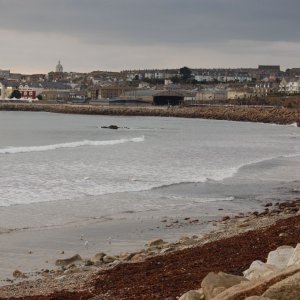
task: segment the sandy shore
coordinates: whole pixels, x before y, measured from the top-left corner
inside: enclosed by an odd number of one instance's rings
[[[199,287],[202,279],[210,271],[222,271],[234,274],[240,274],[255,259],[265,260],[268,252],[282,245],[290,245],[294,246],[299,242],[300,230],[300,217],[299,212],[300,200],[295,200],[274,205],[267,203],[261,213],[240,214],[236,216],[224,216],[222,220],[209,222],[214,229],[204,235],[184,237],[176,242],[163,243],[157,240],[152,245],[141,250],[116,256],[108,263],[100,260],[96,263],[91,263],[89,259],[76,262],[74,266],[54,267],[38,271],[28,280],[18,283],[19,279],[11,278],[12,284],[0,288],[0,299],[89,299],[95,297],[95,299],[165,299],[169,297],[176,297],[191,289]],[[166,219],[159,222],[167,225],[180,223]],[[26,277],[31,274],[21,273],[20,277]],[[195,222],[187,217],[186,223]],[[56,256],[67,258],[65,254]]]
[[[34,273],[42,269],[53,269],[56,258],[64,258],[78,253],[83,257],[91,257],[96,253],[102,251],[112,256],[122,252],[135,251],[145,248],[146,241],[161,238],[169,242],[173,242],[185,235],[203,235],[213,230],[217,225],[210,220],[220,220],[225,214],[230,216],[255,210],[262,211],[267,200],[257,200],[245,201],[245,199],[225,201],[208,201],[198,202],[193,205],[180,205],[180,198],[177,205],[165,205],[163,209],[155,208],[154,201],[161,202],[160,198],[156,200],[153,193],[146,192],[140,193],[120,193],[80,199],[53,201],[1,207],[0,214],[0,286],[8,283],[5,279],[12,279],[12,273],[16,268],[26,273]],[[128,203],[147,203],[142,200],[147,198],[151,203],[151,209],[139,210],[137,205],[128,206]],[[104,203],[109,203],[114,200],[119,203],[118,209],[112,211],[104,210]],[[87,239],[89,243],[87,248],[84,244]],[[292,189],[289,185],[288,190]]]

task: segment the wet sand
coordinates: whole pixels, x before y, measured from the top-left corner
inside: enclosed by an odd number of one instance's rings
[[[168,242],[173,242],[186,235],[202,235],[216,229],[211,220],[220,220],[226,215],[232,215],[257,210],[262,212],[264,201],[220,201],[199,203],[197,209],[183,208],[179,211],[157,210],[140,212],[136,211],[123,211],[119,214],[103,215],[101,210],[102,202],[96,198],[92,200],[59,201],[2,207],[0,211],[0,286],[7,283],[6,279],[11,279],[13,271],[17,269],[34,274],[41,269],[52,269],[56,259],[79,254],[83,257],[91,257],[96,253],[102,251],[112,255],[144,248],[147,241],[158,238],[162,238]],[[118,197],[124,199],[124,194],[113,194],[114,198]],[[84,244],[88,240],[88,247]]]

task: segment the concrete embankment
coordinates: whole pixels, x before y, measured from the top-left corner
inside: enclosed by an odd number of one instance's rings
[[[0,106],[0,110],[5,111],[37,111],[58,113],[79,114],[104,115],[137,116],[152,116],[171,117],[194,118],[213,119],[222,120],[243,121],[269,123],[282,124],[290,124],[295,123],[300,127],[300,111],[296,109],[278,108],[250,107],[219,107],[212,106],[208,107],[173,107],[169,108],[161,107],[114,107],[94,105],[51,104],[29,103],[2,103]]]

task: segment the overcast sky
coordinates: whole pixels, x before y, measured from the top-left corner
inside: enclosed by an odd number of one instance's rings
[[[0,32],[1,36],[0,59],[0,68],[22,73],[48,72],[55,69],[56,62],[60,59],[66,71],[114,70],[155,68],[174,68],[186,65],[190,67],[255,67],[259,64],[280,64],[283,69],[290,67],[300,67],[299,57],[300,51],[300,20],[299,16],[300,0],[94,0],[0,0]]]

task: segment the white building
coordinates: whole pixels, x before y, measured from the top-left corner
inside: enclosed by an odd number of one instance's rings
[[[150,84],[146,82],[140,82],[138,86],[138,89],[145,89],[150,88]]]
[[[172,80],[168,79],[165,79],[164,81],[164,85],[167,86],[169,86],[173,84]]]
[[[247,88],[228,88],[227,91],[227,99],[231,100],[236,99],[247,99],[251,98],[253,94],[251,90]]]
[[[266,96],[271,93],[278,90],[278,85],[273,82],[263,81],[256,84],[254,88],[254,93],[259,96]]]
[[[227,97],[226,90],[222,88],[209,88],[204,90],[203,90],[196,93],[196,101],[212,101],[225,100]]]
[[[155,78],[154,73],[148,72],[146,73],[145,74],[145,78],[148,79],[154,79]]]
[[[284,78],[283,78],[279,85],[279,92],[282,93],[291,94],[295,94],[300,93],[300,78],[296,78],[288,80],[287,80]]]
[[[41,85],[23,84],[21,84],[18,89],[21,93],[23,99],[36,99],[36,97],[42,93],[44,89],[43,88]]]
[[[205,82],[203,81],[208,82],[214,81],[213,80],[214,78],[212,76],[208,75],[197,75],[194,77],[196,81],[201,82]]]

